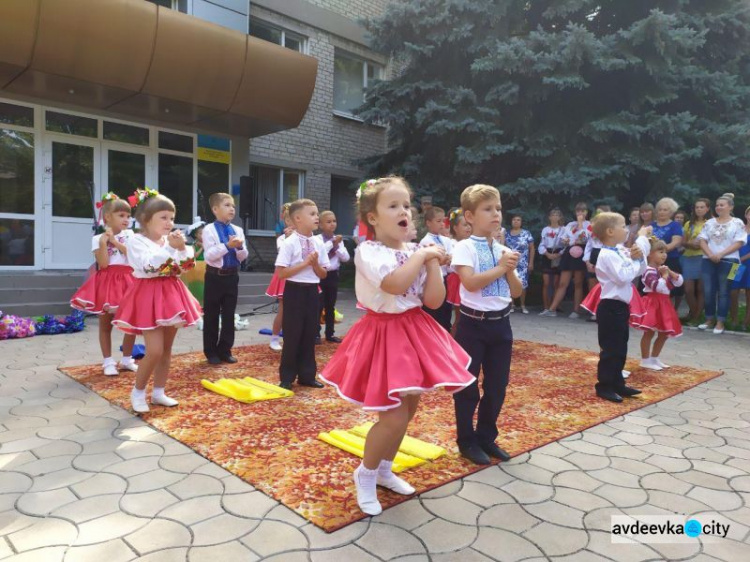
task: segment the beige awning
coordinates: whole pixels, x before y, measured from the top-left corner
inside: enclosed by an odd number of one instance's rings
[[[90,111],[96,109],[131,117],[238,136],[254,137],[298,126],[308,107],[314,89],[318,62],[311,57],[221,26],[140,0],[0,0],[0,92],[58,102]]]

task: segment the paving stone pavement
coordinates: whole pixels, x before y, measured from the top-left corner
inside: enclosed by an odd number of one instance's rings
[[[58,367],[99,361],[96,321],[90,321],[83,333],[0,342],[0,559],[19,561],[237,561],[276,560],[294,562],[392,560],[408,561],[567,560],[573,561],[690,559],[736,561],[750,559],[750,338],[726,334],[720,337],[692,331],[666,345],[664,361],[726,371],[725,375],[674,397],[571,436],[417,497],[379,515],[329,535],[226,471],[58,372]],[[676,513],[722,518],[732,525],[731,538],[712,543],[697,540],[691,544],[611,544],[609,529],[612,514],[646,515]],[[579,320],[549,319],[513,314],[512,322],[516,338],[597,350],[595,326]],[[249,330],[237,333],[237,346],[269,341],[257,333],[259,327],[270,326],[270,315],[252,317]],[[200,332],[190,328],[179,333],[175,352],[200,350]],[[341,332],[357,317],[352,294],[343,292],[339,308],[347,316]],[[633,333],[631,355],[636,353],[637,339]]]

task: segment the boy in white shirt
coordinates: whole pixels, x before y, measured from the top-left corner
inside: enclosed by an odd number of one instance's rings
[[[623,397],[633,397],[642,391],[624,385],[623,370],[626,363],[629,334],[630,302],[633,297],[633,280],[644,272],[646,268],[645,256],[649,253],[650,245],[646,237],[649,233],[650,227],[644,227],[640,229],[634,246],[629,250],[622,245],[630,235],[624,217],[618,213],[604,212],[597,215],[593,224],[593,233],[603,243],[595,267],[597,278],[601,286],[601,298],[596,310],[598,325],[598,339],[601,350],[597,371],[598,381],[595,386],[596,396],[614,402],[622,402]]]
[[[424,223],[428,232],[420,242],[420,247],[435,245],[443,247],[447,255],[451,256],[453,245],[453,241],[442,233],[445,222],[445,211],[439,207],[430,206],[424,213]],[[438,309],[422,308],[432,317],[445,329],[450,332],[451,328],[452,306],[445,300]],[[444,282],[447,288],[446,278],[450,272],[449,265],[441,265],[441,270]]]
[[[500,193],[496,188],[486,185],[474,185],[465,189],[460,197],[465,219],[473,227],[470,238],[458,242],[453,249],[452,265],[460,278],[461,317],[456,334],[456,340],[473,359],[468,370],[476,377],[483,371],[483,393],[481,400],[477,381],[454,395],[459,450],[463,456],[480,465],[490,464],[492,457],[507,461],[511,456],[494,442],[498,435],[497,422],[505,397],[510,372],[513,338],[509,317],[513,298],[519,298],[524,288],[515,270],[520,256],[493,238],[493,232],[499,228],[502,218]],[[473,418],[478,405],[478,413],[476,429],[473,424]]]
[[[330,263],[324,243],[320,238],[313,236],[313,231],[318,228],[319,218],[317,206],[311,199],[300,199],[290,204],[289,215],[296,231],[282,242],[275,264],[278,276],[286,281],[283,294],[284,312],[282,323],[284,343],[279,371],[282,388],[291,389],[293,383],[298,377],[300,385],[316,388],[320,388],[324,385],[316,380],[317,368],[315,357],[315,341],[319,328],[319,306],[318,285],[321,280],[326,278]]]
[[[350,256],[345,246],[341,235],[335,235],[337,224],[336,215],[328,209],[320,214],[320,229],[321,233],[317,236],[324,244],[330,263],[326,277],[320,280],[321,293],[320,298],[320,312],[325,311],[325,335],[327,342],[340,344],[342,340],[334,335],[335,309],[339,278],[339,271],[341,264],[350,261]],[[320,340],[320,324],[316,342]]]
[[[231,222],[235,216],[235,204],[232,195],[225,193],[214,193],[209,198],[209,204],[216,220],[204,228],[203,235],[204,258],[206,263],[206,272],[204,288],[204,316],[203,343],[204,353],[209,363],[215,365],[223,362],[236,364],[237,360],[232,354],[235,335],[234,317],[237,303],[240,265],[248,256],[243,229]],[[221,332],[219,332],[219,320],[221,316]]]

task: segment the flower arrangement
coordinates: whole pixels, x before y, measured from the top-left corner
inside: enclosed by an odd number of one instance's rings
[[[131,207],[134,208],[149,198],[158,196],[158,191],[145,187],[142,189],[137,189],[132,195],[128,197],[128,201]]]
[[[371,187],[377,183],[377,179],[370,179],[361,183],[356,193],[356,198],[358,202],[362,194],[367,187]]]

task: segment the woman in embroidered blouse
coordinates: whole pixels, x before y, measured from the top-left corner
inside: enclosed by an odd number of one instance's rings
[[[743,221],[731,215],[734,205],[734,194],[726,193],[717,199],[715,209],[717,217],[707,221],[698,238],[704,254],[702,265],[702,272],[706,295],[705,311],[706,321],[698,327],[703,330],[713,328],[713,334],[723,334],[725,326],[725,320],[729,309],[731,280],[727,279],[733,265],[739,262],[739,250],[745,245],[748,236]]]
[[[702,277],[702,269],[703,253],[698,238],[707,220],[711,218],[711,200],[700,198],[695,201],[690,219],[683,226],[683,232],[684,236],[683,243],[685,249],[680,259],[684,281],[685,296],[689,307],[689,325],[695,327],[700,324],[699,318],[704,309],[705,301],[705,295]]]
[[[529,312],[525,305],[526,296],[529,280],[529,275],[533,272],[535,255],[535,246],[533,237],[530,232],[522,228],[522,218],[520,214],[516,213],[511,214],[511,228],[506,235],[506,246],[519,253],[520,255],[516,270],[521,280],[523,289],[520,299],[521,309],[523,314],[528,314]]]
[[[136,219],[141,226],[141,232],[128,240],[127,255],[136,282],[125,296],[112,324],[128,334],[143,334],[147,352],[139,366],[131,396],[131,404],[136,413],[149,412],[146,396],[146,386],[153,373],[154,384],[151,400],[152,404],[171,407],[179,403],[164,393],[169,372],[172,346],[177,332],[177,328],[194,325],[201,316],[201,308],[198,302],[179,278],[180,274],[193,268],[195,263],[193,248],[186,245],[184,233],[179,230],[172,231],[174,224],[175,207],[171,200],[151,190],[139,190],[130,200],[132,206],[136,206]]]
[[[559,269],[561,254],[563,247],[561,240],[563,236],[564,226],[562,226],[562,211],[558,208],[553,208],[548,214],[549,225],[542,230],[539,246],[539,253],[543,258],[543,302],[544,310],[548,310],[550,303],[559,283]]]
[[[657,202],[656,209],[656,221],[652,224],[653,230],[653,234],[656,238],[664,241],[667,245],[667,258],[666,265],[671,271],[682,274],[680,262],[680,248],[682,244],[683,236],[683,229],[681,225],[672,219],[677,211],[679,206],[675,200],[670,198],[662,198]],[[675,286],[670,293],[674,300],[675,309],[678,310],[684,295],[684,290],[682,286]]]

